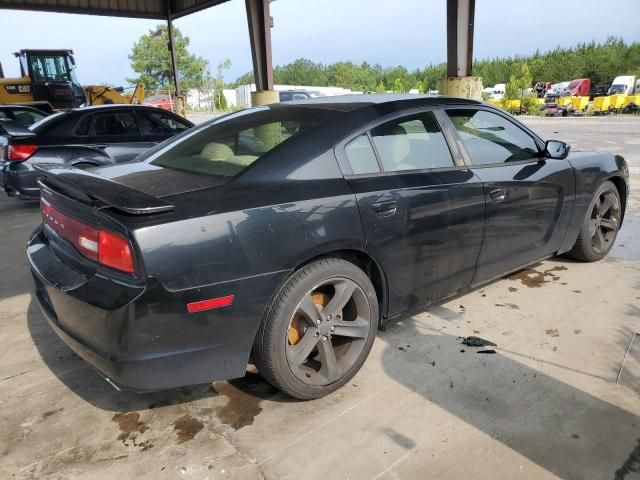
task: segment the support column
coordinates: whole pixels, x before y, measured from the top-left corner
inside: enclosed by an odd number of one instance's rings
[[[481,99],[482,85],[482,78],[472,76],[473,41],[474,29],[475,0],[447,0],[447,76],[439,81],[439,91],[441,95],[453,96],[477,99]]]
[[[265,105],[270,103],[279,102],[278,93],[273,91],[273,74],[270,30],[272,22],[269,7],[269,0],[245,0],[253,64],[254,77],[257,91],[251,94],[252,105]]]
[[[168,47],[170,54],[172,73],[175,88],[174,101],[174,109],[177,114],[185,117],[186,115],[184,99],[180,94],[179,76],[175,48],[174,34],[172,20],[171,1],[167,0],[167,17],[168,39]]]

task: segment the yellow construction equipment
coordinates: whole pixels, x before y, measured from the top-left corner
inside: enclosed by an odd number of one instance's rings
[[[565,97],[560,97],[558,100],[558,106],[563,107],[567,107],[572,105],[572,98],[569,96],[563,96]]]
[[[145,91],[144,84],[140,83],[134,87],[133,93],[129,94],[124,93],[124,89],[120,87],[98,86],[94,85],[88,86],[84,86],[84,90],[86,95],[87,103],[89,105],[118,104],[126,103],[131,104],[142,104],[145,97]]]
[[[610,95],[610,108],[615,110],[619,110],[622,109],[627,96],[626,94],[612,94],[614,95]]]
[[[573,110],[586,110],[589,104],[589,97],[587,96],[572,96],[571,98],[572,102],[571,105]]]
[[[622,108],[624,108],[633,103],[639,106],[640,106],[640,94],[636,94],[638,95],[627,95],[623,103]]]
[[[603,96],[594,98],[593,105],[593,111],[599,113],[608,112],[611,104],[611,96]]]
[[[142,103],[144,98],[144,88],[143,84],[138,84],[131,95],[123,94],[122,87],[92,86],[82,87],[75,76],[76,63],[71,49],[24,49],[13,54],[19,59],[21,77],[15,78],[4,78],[2,67],[0,65],[0,104],[28,105],[49,112],[56,110],[61,110],[88,105],[97,105],[113,103]]]

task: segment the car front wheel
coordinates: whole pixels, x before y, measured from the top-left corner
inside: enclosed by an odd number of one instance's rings
[[[613,247],[620,225],[622,217],[622,210],[620,198],[617,188],[612,182],[606,181],[600,187],[593,198],[575,244],[568,255],[578,260],[590,262],[597,261],[605,257]]]
[[[322,397],[338,389],[351,379],[361,367],[370,352],[375,336],[378,323],[378,303],[374,287],[365,273],[352,263],[338,258],[324,258],[308,264],[293,274],[277,295],[272,306],[259,327],[254,346],[254,360],[259,371],[267,381],[292,397],[305,400]]]

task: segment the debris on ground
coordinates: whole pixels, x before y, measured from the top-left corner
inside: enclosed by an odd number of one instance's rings
[[[554,337],[559,337],[560,335],[558,330],[556,329],[549,329],[545,330],[545,332],[546,334],[551,336]]]
[[[512,303],[498,303],[494,305],[498,307],[506,307],[519,310],[521,308],[517,305]]]
[[[481,350],[476,353],[483,354],[495,354],[497,353],[496,350],[490,349],[488,350]]]
[[[475,347],[496,346],[498,345],[490,341],[474,336],[470,336],[463,339],[462,344],[469,346]]]

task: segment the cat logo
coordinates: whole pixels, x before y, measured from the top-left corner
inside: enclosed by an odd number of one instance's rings
[[[18,84],[8,84],[10,85],[5,85],[5,90],[10,94],[30,94],[31,92],[31,87],[30,85]]]

